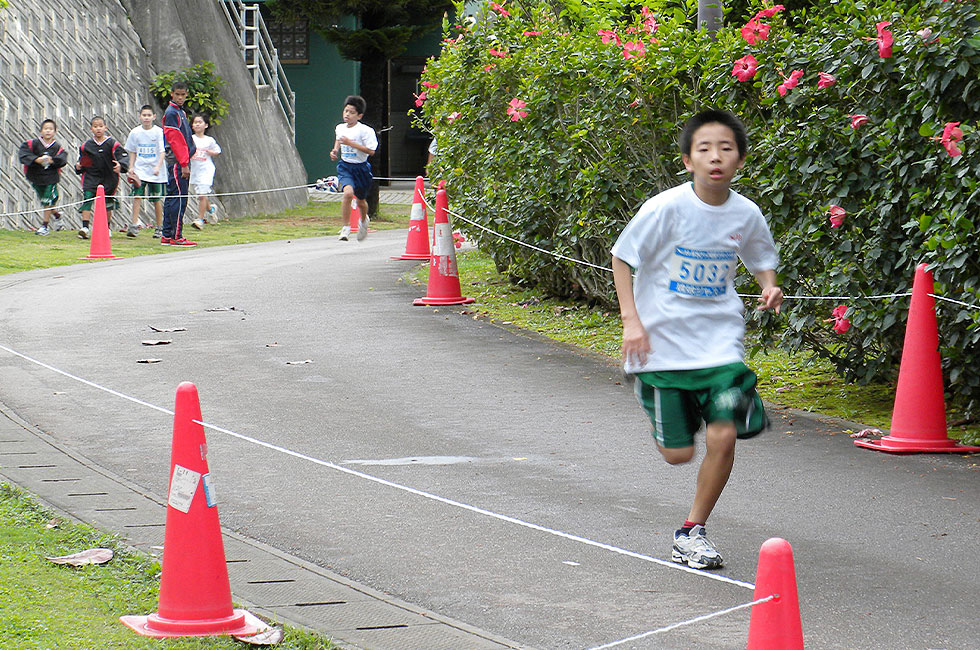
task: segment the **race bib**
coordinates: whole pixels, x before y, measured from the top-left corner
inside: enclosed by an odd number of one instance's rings
[[[729,271],[735,267],[736,255],[735,250],[705,250],[677,247],[670,261],[669,274],[669,290],[682,295],[698,298],[720,298],[727,293]]]
[[[156,159],[158,153],[157,144],[138,144],[137,157],[145,159]]]

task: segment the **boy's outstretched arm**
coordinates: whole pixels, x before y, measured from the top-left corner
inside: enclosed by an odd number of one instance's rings
[[[624,360],[634,360],[640,364],[645,364],[648,355],[652,352],[648,335],[638,315],[633,294],[632,269],[627,263],[613,255],[612,266],[614,274],[614,281],[618,298],[623,326],[623,335],[622,352]]]
[[[760,286],[762,290],[761,296],[759,300],[758,310],[764,310],[773,309],[776,313],[780,312],[781,305],[784,297],[781,289],[777,283],[777,278],[775,270],[766,270],[753,274]]]

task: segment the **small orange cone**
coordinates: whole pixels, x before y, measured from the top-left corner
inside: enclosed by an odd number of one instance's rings
[[[79,259],[120,259],[112,254],[109,232],[109,228],[104,187],[99,184],[94,202],[94,212],[91,230],[90,249],[89,255]]]
[[[948,438],[935,305],[932,295],[934,286],[932,274],[926,271],[926,264],[920,264],[916,269],[897,386],[890,434],[878,440],[856,440],[855,445],[887,452],[900,453],[979,452],[980,447],[963,446]]]
[[[413,305],[451,305],[472,303],[475,299],[462,296],[455,254],[455,246],[448,218],[448,200],[444,188],[436,192],[436,199],[434,219],[435,241],[431,256],[427,292],[427,296],[414,300]]]
[[[352,200],[350,217],[349,221],[350,233],[356,233],[359,231],[360,215],[360,211],[356,197]],[[368,232],[374,232],[369,227]]]
[[[158,638],[221,635],[249,636],[256,633],[255,619],[248,611],[232,609],[231,593],[218,515],[207,460],[207,448],[196,386],[189,382],[182,382],[177,389],[174,424],[170,482],[158,612],[145,616],[122,616],[121,622],[143,636]]]
[[[391,256],[391,259],[414,260],[426,260],[430,258],[430,248],[428,236],[428,229],[427,212],[424,200],[424,180],[423,176],[417,176],[415,186],[405,253],[399,256]]]
[[[752,606],[747,650],[803,650],[804,646],[792,548],[786,540],[779,538],[771,538],[764,543],[760,550],[757,568],[756,583],[753,600],[759,600],[776,594],[775,599]]]

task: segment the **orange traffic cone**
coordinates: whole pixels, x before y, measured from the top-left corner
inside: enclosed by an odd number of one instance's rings
[[[804,646],[792,549],[786,540],[779,538],[771,538],[764,543],[760,550],[757,568],[756,583],[753,600],[759,600],[774,595],[775,599],[752,606],[747,650],[803,650]]]
[[[90,250],[89,255],[79,259],[119,259],[113,255],[111,248],[108,220],[104,187],[99,184],[94,202],[94,211],[91,231]]]
[[[428,228],[427,213],[424,200],[424,180],[423,176],[417,176],[415,186],[405,253],[399,256],[391,256],[391,259],[414,260],[425,260],[430,258],[430,247],[428,237]]]
[[[472,303],[475,299],[462,296],[455,254],[455,246],[447,214],[448,201],[445,189],[440,189],[436,195],[436,199],[434,219],[435,241],[431,256],[427,292],[427,296],[414,300],[413,305],[451,305]]]
[[[920,264],[916,269],[893,411],[890,434],[878,440],[855,440],[856,445],[877,450],[898,453],[979,452],[980,447],[963,446],[948,438],[935,306],[932,274],[926,271],[926,264]]]
[[[170,482],[158,612],[145,616],[122,616],[120,621],[141,635],[156,638],[221,635],[248,636],[256,633],[255,617],[246,611],[233,609],[219,520],[206,455],[207,449],[196,386],[189,382],[182,382],[177,389],[174,424]]]

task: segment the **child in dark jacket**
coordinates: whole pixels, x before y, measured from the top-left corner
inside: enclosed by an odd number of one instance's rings
[[[34,232],[43,236],[50,233],[50,219],[54,217],[56,230],[60,229],[60,214],[55,207],[59,197],[57,187],[61,174],[61,168],[67,164],[67,153],[55,139],[57,125],[52,119],[45,119],[40,126],[40,137],[27,140],[19,147],[19,160],[23,164],[25,175],[34,188],[42,207],[42,225]]]
[[[79,238],[88,239],[91,234],[92,205],[99,185],[103,186],[106,199],[107,218],[111,223],[111,213],[117,206],[115,195],[119,181],[119,175],[127,172],[129,168],[129,156],[124,146],[108,135],[105,120],[100,116],[94,116],[89,123],[93,136],[80,147],[78,161],[75,165],[75,172],[80,175],[83,193],[83,202],[78,209],[82,216],[82,227],[78,232]]]

